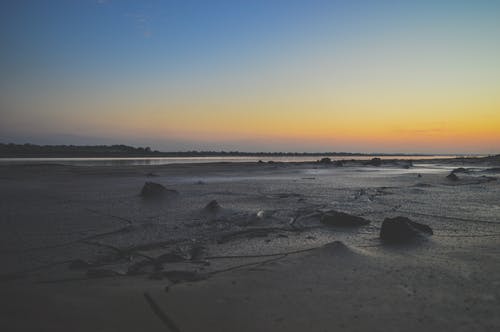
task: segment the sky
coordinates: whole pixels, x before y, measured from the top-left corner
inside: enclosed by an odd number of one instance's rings
[[[124,144],[146,146],[165,151],[197,150],[282,151],[324,151],[489,154],[500,153],[500,1],[426,1],[335,1],[255,0],[249,1],[133,0],[5,0],[0,3],[0,142],[48,144]]]

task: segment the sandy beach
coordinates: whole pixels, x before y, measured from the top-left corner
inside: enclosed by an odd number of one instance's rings
[[[37,164],[0,166],[0,331],[396,331],[498,331],[500,327],[500,180],[499,158],[407,161],[383,161],[380,166],[361,161],[345,161],[343,165],[332,163],[224,163],[147,166],[78,166]],[[379,235],[383,219],[398,216],[430,226],[433,232],[399,244],[382,242]],[[362,218],[370,223],[358,225],[332,225],[327,218],[335,211]],[[166,187],[160,194],[141,191],[147,181]]]

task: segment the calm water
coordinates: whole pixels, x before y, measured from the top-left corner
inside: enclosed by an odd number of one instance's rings
[[[325,156],[299,156],[295,157],[281,156],[262,157],[256,156],[244,156],[242,157],[154,157],[110,158],[0,158],[0,165],[13,164],[19,165],[24,164],[57,164],[79,166],[111,166],[124,165],[128,166],[141,165],[158,165],[188,163],[206,163],[229,162],[257,162],[261,160],[265,162],[269,161],[282,162],[307,162],[316,161]],[[439,155],[433,156],[418,156],[404,155],[402,156],[378,156],[380,159],[404,159],[423,160],[439,158],[453,158],[458,157],[449,155],[443,156]],[[369,160],[377,156],[340,156],[331,158],[334,160]]]

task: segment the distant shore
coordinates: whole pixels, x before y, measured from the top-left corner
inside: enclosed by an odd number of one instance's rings
[[[346,157],[350,156],[357,157],[364,156],[368,157],[387,156],[443,156],[447,155],[452,156],[456,156],[456,154],[432,154],[410,153],[369,153],[347,152],[252,152],[230,151],[177,151],[165,152],[154,150],[148,147],[135,147],[124,145],[47,145],[0,143],[0,158],[109,158],[158,157],[276,157],[305,157],[309,156],[328,157]]]

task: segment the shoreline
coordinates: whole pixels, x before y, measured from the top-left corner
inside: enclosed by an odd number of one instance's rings
[[[444,157],[442,156],[418,158],[392,158],[389,156],[362,157],[362,159],[347,159],[333,158],[322,156],[316,156],[320,159],[312,160],[277,160],[257,159],[261,157],[247,157],[253,159],[248,161],[237,159],[231,159],[226,161],[217,157],[198,158],[198,157],[175,158],[151,158],[147,157],[143,158],[115,158],[111,157],[95,158],[6,158],[0,157],[0,167],[14,165],[18,166],[33,165],[85,166],[90,167],[124,167],[131,166],[144,167],[178,165],[185,166],[198,164],[203,165],[232,164],[238,165],[265,164],[288,165],[301,165],[340,166],[338,163],[357,166],[370,165],[378,166],[402,163],[424,163],[428,162],[439,163],[480,163],[485,162],[498,163],[500,160],[500,155],[492,156],[470,157]],[[370,162],[380,159],[380,163],[376,165]],[[155,163],[155,161],[167,161],[170,159],[173,161],[169,163],[167,162]],[[216,159],[216,161],[210,161],[205,159]],[[324,162],[327,158],[330,161]]]

